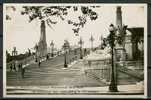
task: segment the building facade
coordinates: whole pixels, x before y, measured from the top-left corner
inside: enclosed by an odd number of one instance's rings
[[[143,48],[144,50],[144,28],[142,27],[138,27],[126,28],[126,30],[123,29],[124,25],[122,23],[122,12],[121,7],[117,7],[116,16],[117,14],[116,19],[117,35],[119,34],[123,34],[125,33],[124,38],[120,38],[124,40],[122,44],[118,44],[118,43],[116,44],[115,49],[118,61],[119,60],[136,60],[143,59],[144,53]],[[124,33],[122,33],[123,31]]]

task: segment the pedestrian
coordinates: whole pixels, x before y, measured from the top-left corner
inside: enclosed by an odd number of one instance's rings
[[[13,68],[16,73],[16,65],[15,62]]]
[[[36,56],[35,62],[37,62],[37,58]]]
[[[77,52],[75,48],[74,53],[76,56],[77,54]]]
[[[22,65],[21,67],[21,74],[22,78],[24,78],[25,68],[24,66],[24,69]]]
[[[20,70],[21,70],[23,66],[22,67],[22,62],[20,65]]]
[[[40,59],[38,63],[38,64],[40,68],[41,63]]]
[[[20,71],[21,67],[20,63],[19,65],[18,63],[18,71]]]
[[[46,58],[47,61],[49,59],[49,55],[47,53]]]
[[[12,63],[10,66],[10,71],[12,71],[13,67]]]
[[[19,71],[21,71],[22,67],[22,63],[20,63],[19,66]]]
[[[84,52],[85,57],[87,54],[86,55],[87,51],[85,47]]]
[[[58,57],[59,55],[59,50],[57,53]]]

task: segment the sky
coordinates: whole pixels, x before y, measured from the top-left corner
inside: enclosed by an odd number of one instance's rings
[[[50,43],[53,39],[56,48],[61,48],[65,39],[67,39],[70,43],[70,45],[76,45],[78,40],[81,36],[84,42],[83,46],[86,47],[91,47],[91,44],[89,40],[91,35],[93,35],[94,39],[94,46],[96,46],[100,45],[100,38],[101,36],[106,37],[109,33],[108,27],[112,22],[115,26],[116,20],[116,5],[111,6],[109,5],[99,5],[102,7],[93,9],[95,11],[98,13],[98,19],[94,21],[92,21],[88,20],[88,21],[84,27],[79,32],[79,36],[75,36],[72,30],[72,25],[67,24],[67,22],[59,20],[57,24],[53,25],[53,30],[49,27],[46,24],[46,39],[48,47],[50,47]],[[4,17],[7,13],[10,17],[11,15],[11,20],[5,20],[5,16],[4,19],[4,30],[5,48],[10,52],[12,51],[14,46],[17,48],[18,53],[22,53],[26,52],[29,48],[33,48],[40,38],[40,21],[36,20],[35,20],[30,23],[29,24],[28,18],[29,17],[25,15],[21,15],[22,5],[14,5],[17,11],[13,11],[10,9],[5,10],[6,6],[4,6]],[[141,5],[134,5],[130,4],[132,5],[123,5],[122,8],[122,18],[123,24],[128,25],[128,27],[144,27],[145,25],[145,16],[144,7]],[[77,12],[70,11],[68,16],[66,17],[73,20],[77,18],[77,16],[81,13]]]

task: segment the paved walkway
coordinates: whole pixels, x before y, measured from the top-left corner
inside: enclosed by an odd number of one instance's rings
[[[88,77],[83,73],[81,63],[76,63],[76,62],[71,64],[68,68],[64,68],[63,64],[65,64],[62,62],[58,63],[59,60],[63,59],[62,55],[61,57],[57,57],[53,59],[49,60],[51,61],[46,61],[42,62],[41,66],[39,68],[37,64],[32,64],[30,65],[26,68],[24,78],[21,77],[21,73],[19,72],[7,72],[7,85],[10,86],[45,86],[51,86],[55,85],[60,86],[75,86],[80,87],[78,86],[85,87],[90,87],[103,86],[107,84],[102,83],[99,81],[92,78]]]
[[[142,83],[136,84],[137,82],[132,81],[132,82],[126,79],[121,81],[125,84],[118,84],[118,88],[119,92],[114,92],[116,93],[110,92],[108,90],[108,84],[107,84],[101,80],[95,78],[90,75],[85,74],[83,68],[84,66],[82,61],[81,60],[73,62],[67,67],[69,68],[64,68],[63,63],[64,65],[64,56],[62,55],[51,59],[52,60],[42,62],[41,66],[39,68],[37,64],[33,64],[29,65],[26,69],[25,76],[25,78],[21,78],[21,76],[19,72],[7,72],[7,92],[10,94],[35,94],[33,93],[40,94],[59,94],[57,93],[71,94],[76,93],[85,94],[143,94],[143,85]],[[129,81],[129,83],[126,83],[126,81]]]

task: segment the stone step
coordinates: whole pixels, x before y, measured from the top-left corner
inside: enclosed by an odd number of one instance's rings
[[[144,75],[141,74],[143,73],[140,73],[137,71],[129,69],[123,66],[120,66],[120,68],[119,66],[117,70],[129,75],[132,77],[133,77],[139,80],[143,80],[144,79]]]

